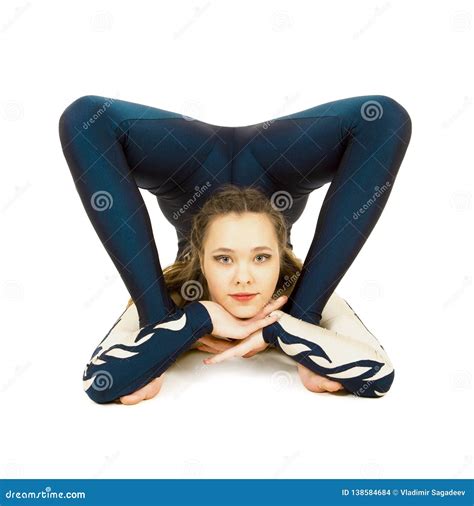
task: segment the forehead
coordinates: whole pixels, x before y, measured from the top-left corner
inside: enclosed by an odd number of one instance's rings
[[[258,246],[264,245],[274,248],[277,242],[276,234],[272,223],[269,217],[263,213],[246,213],[239,215],[234,213],[214,218],[211,223],[208,229],[205,244],[206,248],[211,248],[224,247],[236,250],[248,250]]]

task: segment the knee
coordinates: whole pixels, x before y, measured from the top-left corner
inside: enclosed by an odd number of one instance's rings
[[[103,116],[108,104],[112,100],[104,97],[93,95],[86,95],[78,98],[67,106],[62,113],[59,119],[59,132],[62,143],[68,137],[77,135],[77,131],[85,131]]]
[[[96,370],[90,378],[86,379],[87,365],[83,375],[83,388],[91,400],[99,404],[103,404],[113,402],[119,397],[117,393],[117,385],[111,372],[104,368],[105,369]]]
[[[391,129],[397,132],[398,136],[403,137],[403,134],[410,136],[412,125],[411,118],[407,110],[397,101],[390,96],[382,95],[373,95],[361,105],[361,114],[363,119],[370,122],[376,120],[377,125],[381,121],[389,125]]]
[[[393,383],[395,375],[395,371],[394,369],[387,375],[383,377],[376,380],[371,380],[369,379],[360,383],[357,387],[358,388],[351,390],[354,395],[362,397],[377,398],[385,396],[390,389]]]

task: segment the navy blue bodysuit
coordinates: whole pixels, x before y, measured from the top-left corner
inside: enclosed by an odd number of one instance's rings
[[[162,373],[179,354],[212,329],[209,313],[197,300],[179,310],[167,293],[149,216],[139,188],[148,190],[155,195],[165,217],[176,228],[178,244],[177,259],[186,247],[193,213],[224,183],[256,187],[275,200],[278,193],[292,203],[280,208],[290,227],[299,218],[312,191],[330,183],[319,214],[313,239],[300,275],[289,300],[282,310],[293,317],[315,325],[320,323],[322,309],[363,246],[378,220],[388,199],[411,137],[411,120],[406,110],[394,99],[383,95],[361,96],[337,100],[251,126],[227,127],[213,125],[172,112],[136,103],[88,94],[72,102],[60,116],[59,131],[63,151],[81,200],[94,228],[120,274],[137,308],[141,334],[135,338],[155,343],[150,349],[124,358],[126,347],[117,345],[115,354],[109,353],[107,362],[96,357],[94,367],[101,367],[114,378],[114,387],[87,393],[98,402],[107,402],[134,391]],[[276,321],[265,334],[268,342],[279,342],[274,333],[280,324]],[[197,189],[205,189],[185,213],[181,211]],[[168,331],[173,333],[174,347],[160,346]],[[90,366],[83,375],[86,381],[92,381],[98,370]],[[154,327],[165,322],[175,323],[178,328]],[[287,343],[299,337],[286,333]],[[321,374],[323,370],[315,363],[312,369]],[[298,354],[291,354],[292,358],[303,363]]]

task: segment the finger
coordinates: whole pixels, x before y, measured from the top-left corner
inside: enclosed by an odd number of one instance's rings
[[[213,338],[204,337],[200,339],[200,342],[207,346],[215,349],[218,351],[224,351],[232,347],[236,345],[227,341],[221,340],[223,339]]]
[[[204,360],[204,362],[206,365],[218,363],[223,361],[229,358],[238,356],[239,358],[244,354],[249,352],[253,350],[254,344],[250,341],[238,345],[224,352],[215,355]]]
[[[248,323],[245,327],[245,331],[247,332],[247,335],[253,334],[255,332],[277,321],[278,321],[279,317],[278,313],[274,312],[261,319],[257,321]]]
[[[214,353],[219,353],[219,350],[216,350],[207,346],[203,345],[204,346],[199,346],[197,349],[200,351],[211,353],[216,354]]]
[[[120,402],[121,400],[122,404],[129,405],[133,405],[138,403],[143,399],[142,396],[134,393],[129,395],[120,397]]]
[[[338,391],[342,385],[341,385],[337,382],[329,381],[325,381],[324,383],[323,381],[322,387],[326,389],[327,391],[332,392]]]
[[[149,383],[135,392],[131,394],[124,396],[120,397],[120,401],[124,404],[129,405],[133,405],[145,400],[151,399],[157,395],[161,389],[162,384],[164,379],[164,374],[154,379]]]
[[[252,352],[248,353],[244,355],[242,355],[242,358],[250,358],[256,354],[258,352]]]

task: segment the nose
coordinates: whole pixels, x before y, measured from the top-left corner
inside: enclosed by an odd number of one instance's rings
[[[243,263],[244,264],[239,264],[236,271],[235,279],[235,283],[240,286],[246,284],[250,284],[253,282],[253,278],[247,264]]]

